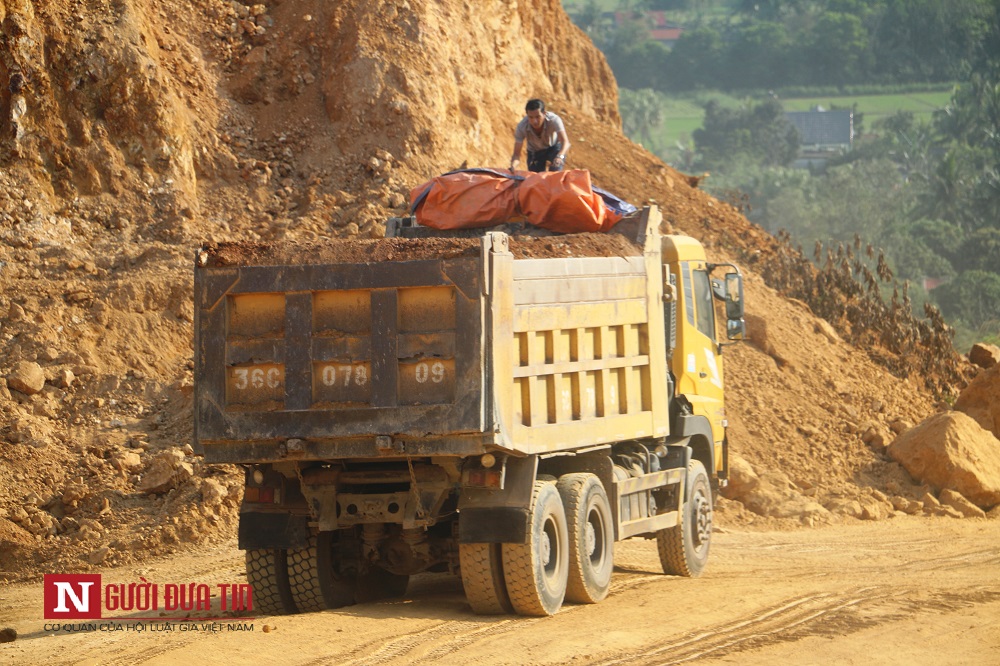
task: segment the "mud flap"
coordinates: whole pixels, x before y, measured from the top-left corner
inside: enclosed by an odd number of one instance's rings
[[[528,529],[533,487],[537,471],[538,461],[536,455],[519,458],[511,456],[506,459],[505,487],[501,490],[473,488],[463,488],[459,500],[459,543],[526,543],[528,538]]]
[[[243,550],[270,549],[293,549],[306,547],[309,534],[307,516],[302,516],[278,513],[245,512],[240,514],[238,534],[238,547]]]

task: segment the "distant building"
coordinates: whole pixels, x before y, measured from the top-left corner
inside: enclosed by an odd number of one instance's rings
[[[669,47],[673,46],[683,33],[683,28],[668,20],[665,11],[660,10],[640,11],[623,11],[613,12],[613,20],[616,27],[631,21],[642,21],[647,25],[651,39],[659,42]]]
[[[923,277],[920,281],[921,285],[925,291],[929,292],[943,284],[950,282],[950,278]]]
[[[848,110],[828,111],[818,106],[812,110],[804,112],[786,112],[786,116],[799,131],[801,141],[799,158],[792,164],[795,168],[823,167],[830,158],[848,151],[852,147],[854,135],[853,122],[853,112]]]

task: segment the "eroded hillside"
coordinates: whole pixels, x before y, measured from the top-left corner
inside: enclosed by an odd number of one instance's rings
[[[714,258],[738,260],[749,268],[748,309],[758,328],[756,344],[727,348],[732,449],[794,501],[799,511],[754,513],[738,502],[723,505],[723,518],[748,524],[785,518],[795,524],[856,516],[855,503],[883,507],[868,517],[891,513],[890,495],[919,496],[925,491],[880,450],[893,431],[933,413],[935,402],[920,378],[895,378],[815,316],[804,303],[784,298],[764,283],[778,250],[773,239],[621,134],[615,81],[602,56],[564,14],[557,0],[460,2],[455,0],[284,0],[252,5],[214,0],[152,1],[8,0],[0,9],[0,126],[0,375],[24,377],[23,391],[0,386],[0,569],[7,578],[126,562],[233,531],[241,492],[237,470],[207,466],[191,454],[192,251],[204,241],[380,236],[385,217],[406,213],[410,188],[456,166],[506,166],[525,98],[541,95],[567,121],[573,144],[569,167],[590,169],[597,184],[637,204],[655,200],[671,228],[703,239]]]

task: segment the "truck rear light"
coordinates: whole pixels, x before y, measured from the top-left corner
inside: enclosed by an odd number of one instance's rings
[[[468,487],[475,487],[497,489],[502,489],[503,472],[501,470],[483,469],[473,469],[467,471],[464,485]]]
[[[245,490],[244,497],[244,501],[250,503],[267,503],[280,504],[280,498],[281,496],[280,489],[272,487],[260,487],[248,486]]]

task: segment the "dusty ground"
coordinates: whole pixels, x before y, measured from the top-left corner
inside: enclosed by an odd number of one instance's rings
[[[944,408],[970,374],[955,351],[925,344],[914,321],[879,318],[842,284],[819,290],[809,267],[733,208],[697,190],[697,179],[675,172],[621,134],[614,80],[602,57],[551,0],[460,2],[456,0],[284,0],[252,5],[214,0],[75,3],[64,0],[12,0],[0,5],[0,325],[0,377],[24,362],[37,364],[46,382],[36,394],[0,387],[0,619],[12,621],[26,638],[1,648],[21,661],[69,662],[115,652],[118,662],[194,659],[203,644],[244,657],[259,649],[287,658],[287,636],[302,636],[304,661],[433,659],[443,651],[466,652],[471,663],[542,661],[658,660],[718,645],[700,631],[730,635],[740,661],[758,658],[750,646],[796,661],[814,660],[812,645],[844,661],[877,648],[888,663],[917,652],[922,634],[944,664],[971,661],[985,641],[980,617],[996,619],[996,602],[980,601],[996,578],[996,522],[901,519],[890,498],[919,499],[930,491],[884,455],[894,434]],[[506,165],[524,99],[539,95],[566,120],[573,142],[568,166],[590,169],[595,183],[637,205],[654,200],[664,212],[665,228],[701,238],[713,260],[737,260],[746,270],[751,343],[725,349],[732,451],[781,484],[780,507],[721,504],[722,534],[707,578],[696,582],[649,577],[655,559],[645,545],[623,547],[615,598],[595,608],[570,608],[553,620],[484,620],[469,616],[454,583],[430,583],[407,602],[276,621],[277,633],[144,642],[118,636],[37,637],[36,588],[13,585],[52,572],[98,572],[125,579],[145,565],[164,577],[241,575],[233,542],[242,476],[231,468],[206,465],[191,454],[192,270],[195,250],[205,243],[378,239],[388,216],[406,214],[410,189],[455,167]],[[9,119],[17,105],[7,83],[16,72],[27,79],[20,139]],[[579,617],[594,617],[595,647],[579,652],[572,628]],[[660,610],[674,587],[705,586],[675,614]],[[799,630],[829,630],[828,618],[845,631],[786,643]],[[323,628],[332,620],[341,631],[332,647]],[[836,314],[829,323],[817,317],[821,305]],[[947,652],[939,634],[961,638]],[[750,600],[734,602],[734,587]]]
[[[956,665],[993,663],[1000,648],[1000,555],[996,549],[997,521],[904,518],[878,523],[862,523],[790,532],[727,531],[716,535],[709,569],[701,579],[686,579],[659,575],[655,544],[639,540],[619,543],[611,595],[599,605],[566,606],[551,619],[473,616],[456,579],[441,574],[416,577],[403,599],[305,615],[255,618],[252,632],[182,632],[176,622],[172,631],[127,632],[51,632],[40,618],[41,585],[10,585],[0,592],[0,622],[18,628],[18,642],[0,646],[0,661],[23,664],[135,664],[248,663],[387,665],[400,664],[668,664],[927,664]],[[152,581],[237,581],[243,565],[232,543],[223,543],[196,553],[103,571],[104,581],[134,581],[141,575]]]

